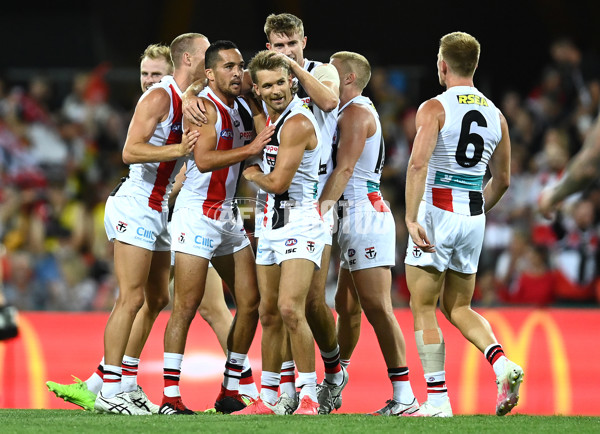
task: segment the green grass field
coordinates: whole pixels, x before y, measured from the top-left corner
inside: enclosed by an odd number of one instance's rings
[[[502,433],[506,434],[523,433],[540,433],[547,432],[600,433],[600,417],[578,417],[509,415],[505,417],[487,416],[456,416],[451,419],[432,419],[385,417],[373,417],[355,414],[346,414],[310,417],[306,416],[236,416],[201,414],[194,416],[136,416],[102,415],[76,410],[26,410],[0,409],[0,433],[7,433],[114,433],[159,433],[163,432],[182,433],[187,432],[234,433],[238,434],[259,433],[321,433],[325,434],[350,433],[369,433],[373,434],[385,432],[404,433]]]

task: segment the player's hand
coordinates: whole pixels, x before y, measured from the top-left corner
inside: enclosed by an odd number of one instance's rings
[[[275,125],[269,125],[262,130],[255,138],[252,142],[245,146],[251,147],[250,148],[252,155],[256,155],[261,154],[263,150],[266,145],[270,140],[273,134],[275,129]]]
[[[182,140],[179,145],[180,156],[185,156],[193,152],[196,143],[200,135],[199,131],[190,131],[190,129],[185,129],[182,135]]]
[[[424,252],[428,253],[432,253],[436,251],[435,246],[431,244],[428,238],[425,230],[418,222],[407,223],[407,228],[410,236],[414,244],[418,247]]]
[[[543,217],[550,220],[554,219],[554,213],[556,209],[556,205],[552,204],[552,198],[553,188],[545,188],[541,193],[538,199],[538,210]]]
[[[258,165],[252,165],[246,168],[245,168],[242,174],[246,180],[251,181],[257,173],[262,173],[262,171]]]
[[[201,98],[194,95],[184,94],[182,100],[183,113],[186,119],[192,124],[200,127],[208,122],[208,120],[205,114],[206,110],[204,102]]]

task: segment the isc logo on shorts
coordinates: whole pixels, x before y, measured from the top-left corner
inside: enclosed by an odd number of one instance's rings
[[[225,139],[233,139],[233,131],[230,129],[226,129],[221,131],[220,136]]]

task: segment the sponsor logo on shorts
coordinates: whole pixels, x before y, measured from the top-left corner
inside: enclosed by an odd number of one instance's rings
[[[124,221],[119,221],[117,225],[116,226],[116,230],[121,233],[125,232],[127,229],[127,223],[122,222]]]
[[[220,135],[222,138],[231,140],[234,137],[233,132],[231,129],[225,129],[221,131]]]
[[[194,239],[195,244],[200,247],[207,248],[213,248],[214,244],[214,240],[210,238],[204,237],[200,235],[197,235]]]
[[[414,246],[412,250],[413,257],[418,258],[420,258],[422,254],[422,250],[417,246]]]
[[[297,249],[298,248],[290,248],[292,249],[288,249],[285,251],[285,255],[286,254],[296,253]]]
[[[179,243],[181,244],[185,243],[185,233],[182,232],[178,238]]]
[[[356,253],[357,252],[353,249],[352,248],[348,249],[348,255],[349,257],[353,257]]]
[[[285,246],[290,247],[288,246],[293,246],[297,244],[297,239],[293,238],[292,238],[285,240]]]
[[[315,242],[313,241],[307,241],[307,250],[311,253],[313,253],[315,249]]]
[[[136,231],[137,237],[135,238],[147,240],[154,241],[156,238],[153,232],[152,231],[142,227],[138,227]]]
[[[366,248],[365,249],[365,257],[368,259],[373,259],[375,258],[377,253],[376,250],[374,246]]]
[[[352,265],[356,265],[356,259],[353,259],[349,261],[349,264]]]

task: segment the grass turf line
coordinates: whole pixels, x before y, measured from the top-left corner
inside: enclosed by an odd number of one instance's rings
[[[336,414],[325,416],[241,416],[198,414],[194,416],[128,416],[96,414],[79,410],[44,410],[0,409],[0,433],[117,433],[121,432],[144,433],[159,433],[163,432],[182,433],[188,432],[233,433],[275,433],[319,433],[338,434],[374,432],[381,433],[430,433],[434,430],[440,433],[454,432],[459,433],[544,433],[569,432],[586,433],[600,433],[600,417],[579,417],[511,415],[500,417],[486,415],[462,416],[447,419],[427,418],[376,417],[357,414]]]

